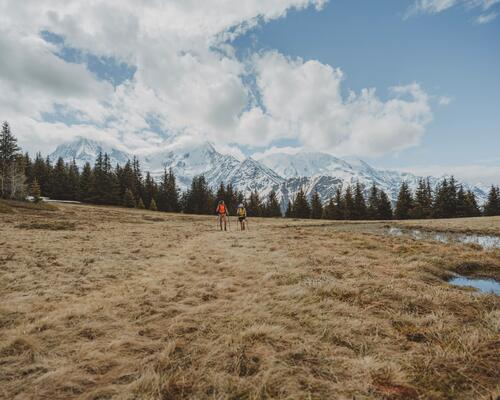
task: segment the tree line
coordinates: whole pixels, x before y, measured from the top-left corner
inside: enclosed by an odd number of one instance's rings
[[[359,182],[353,187],[348,185],[344,191],[338,186],[334,196],[324,206],[317,192],[312,193],[310,202],[301,187],[293,200],[289,201],[285,213],[285,217],[298,218],[328,219],[333,220],[365,220],[369,219],[378,220],[388,220],[393,218],[393,212],[391,203],[389,198],[385,192],[374,185],[370,189],[368,197],[365,194],[364,187]]]
[[[402,219],[453,218],[464,217],[491,216],[500,215],[500,191],[498,186],[492,186],[489,193],[488,199],[483,209],[479,207],[475,195],[471,190],[467,190],[452,177],[443,179],[436,187],[432,188],[429,179],[420,179],[414,193],[410,189],[408,183],[402,182],[394,209],[388,196],[385,192],[373,185],[367,192],[361,183],[357,183],[353,186],[348,185],[344,190],[337,188],[334,196],[324,206],[322,203],[317,192],[313,193],[310,202],[301,188],[294,199],[288,202],[285,217],[343,220],[379,220]]]
[[[224,200],[231,215],[235,214],[238,204],[245,204],[249,216],[270,217],[283,217],[276,193],[272,191],[262,200],[255,190],[247,198],[230,184],[221,183],[216,192],[211,189],[203,175],[193,178],[190,188],[181,194],[172,170],[165,170],[159,180],[153,179],[149,172],[143,173],[138,159],[134,158],[123,165],[112,166],[108,154],[99,153],[93,165],[88,162],[80,169],[74,160],[68,164],[61,158],[53,162],[39,153],[32,159],[28,153],[22,154],[8,123],[4,121],[0,135],[0,198],[24,200],[29,193],[37,201],[42,196],[63,200],[73,200],[89,203],[151,209],[156,211],[179,212],[198,214],[213,214],[218,200]],[[394,209],[387,194],[374,185],[367,190],[359,182],[344,189],[337,188],[333,197],[323,205],[318,193],[314,192],[309,199],[302,187],[287,205],[284,217],[341,220],[374,220],[470,217],[485,215],[500,215],[500,191],[497,185],[491,187],[487,202],[482,210],[478,205],[475,194],[467,190],[452,177],[442,181],[433,189],[428,179],[421,179],[415,191],[411,191],[407,183],[402,182]]]

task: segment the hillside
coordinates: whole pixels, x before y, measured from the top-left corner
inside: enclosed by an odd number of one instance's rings
[[[42,210],[5,206],[0,218],[0,398],[81,399],[235,399],[291,398],[334,399],[491,399],[500,394],[498,359],[499,297],[449,285],[444,279],[465,263],[475,263],[498,272],[500,250],[483,251],[474,246],[448,245],[385,235],[384,223],[341,223],[276,219],[251,219],[248,232],[236,232],[233,220],[231,232],[217,232],[215,218],[81,205],[58,204],[56,208]]]

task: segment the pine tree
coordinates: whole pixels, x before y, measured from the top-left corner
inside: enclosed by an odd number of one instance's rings
[[[37,177],[40,187],[42,196],[49,196],[49,190],[50,170],[47,169],[47,165],[45,161],[41,155],[41,153],[37,153],[34,161],[32,167],[32,180]]]
[[[120,203],[121,197],[120,199],[119,184],[118,179],[111,165],[109,156],[106,152],[104,155],[104,173],[105,181],[107,188],[104,199],[105,204],[116,205]]]
[[[236,194],[236,203],[237,205],[245,203],[245,198],[242,192],[237,191]]]
[[[354,201],[353,216],[352,214],[353,219],[360,220],[366,219],[367,214],[367,210],[362,185],[358,182],[355,187],[354,196]]]
[[[460,218],[464,217],[468,217],[468,206],[467,202],[466,193],[463,187],[463,185],[458,185],[457,196],[457,201],[456,212],[454,216]]]
[[[207,184],[204,175],[193,178],[190,189],[185,193],[183,201],[184,205],[184,212],[195,214],[211,214],[215,211],[214,202],[214,196]]]
[[[311,214],[311,209],[307,200],[307,198],[302,188],[300,188],[295,198],[292,206],[294,218],[310,218]]]
[[[26,177],[26,181],[30,186],[34,179],[33,170],[33,163],[28,153],[26,152],[24,156],[24,163],[25,167],[24,168],[24,172]]]
[[[149,209],[152,200],[157,197],[158,193],[158,190],[157,185],[153,178],[152,179],[151,175],[149,171],[146,173],[146,177],[144,183],[144,203]]]
[[[294,217],[293,208],[292,202],[289,200],[287,204],[287,207],[285,213],[285,218],[292,218]]]
[[[484,214],[487,216],[495,216],[500,215],[500,190],[498,187],[492,186],[489,192],[487,201],[484,208]]]
[[[266,216],[271,217],[282,217],[282,215],[280,205],[277,199],[276,193],[273,190],[269,193],[266,206],[265,208],[266,210]]]
[[[136,206],[136,202],[133,194],[131,190],[127,188],[125,191],[124,197],[123,200],[123,205],[126,207],[133,208]]]
[[[18,157],[18,153],[20,149],[17,144],[17,140],[11,132],[9,123],[5,121],[2,125],[2,129],[0,133],[0,197],[6,198],[7,197],[12,197],[12,190],[11,186],[16,183],[12,181],[13,177],[17,175],[18,171],[17,172],[16,158]]]
[[[246,209],[249,216],[257,217],[261,217],[263,214],[263,205],[261,201],[260,197],[257,191],[256,190],[252,192],[251,192],[247,205]]]
[[[420,179],[415,193],[415,199],[413,207],[411,211],[411,218],[421,219],[430,218],[432,214],[432,206],[433,202],[432,193],[429,180]]]
[[[380,190],[378,203],[377,218],[381,220],[391,220],[393,217],[393,212],[391,203],[388,196],[387,195],[383,190]]]
[[[154,211],[158,211],[158,210],[155,199],[153,198],[152,198],[150,203],[149,210]]]
[[[433,207],[433,216],[436,218],[452,218],[456,216],[457,210],[457,199],[456,182],[453,177],[448,181],[445,177],[437,189]]]
[[[329,202],[327,203],[323,209],[323,211],[322,218],[331,220],[335,218],[334,217],[336,212],[336,206],[333,198],[330,198]]]
[[[142,198],[139,198],[137,202],[136,208],[141,209],[145,209],[145,206],[143,201]]]
[[[138,192],[136,185],[136,179],[132,165],[131,161],[129,159],[123,167],[117,166],[115,173],[117,177],[119,188],[119,194],[123,197],[126,190],[130,189],[135,196]]]
[[[217,191],[216,196],[216,200],[217,204],[221,200],[225,202],[226,198],[226,192],[225,187],[223,182],[221,182]]]
[[[176,212],[180,211],[180,206],[179,191],[176,184],[176,179],[172,169],[169,169],[168,173],[165,169],[160,185],[159,196],[158,194],[159,202],[158,207],[160,211],[172,212]],[[195,178],[192,182],[197,184],[190,189],[197,191],[199,195],[203,197],[201,193],[208,190],[204,181],[202,183],[199,178]],[[191,213],[201,213],[193,209]],[[209,210],[205,206],[206,213]],[[199,180],[195,183],[195,179]]]
[[[134,196],[142,199],[144,195],[143,190],[142,174],[139,160],[134,156],[132,164],[134,180],[134,184],[132,188]]]
[[[343,200],[342,191],[340,186],[339,185],[336,189],[333,202],[334,202],[335,207],[331,209],[331,216],[330,214],[331,219],[336,220],[341,220],[345,218],[344,202]]]
[[[315,191],[312,196],[311,201],[311,218],[316,219],[321,219],[323,214],[323,208],[319,195],[317,191]]]
[[[69,166],[68,173],[68,191],[67,198],[71,200],[78,200],[80,197],[80,172],[75,160],[73,159]]]
[[[53,172],[54,168],[51,161],[49,156],[47,156],[45,160],[45,169],[47,173],[47,179],[45,183],[44,194],[48,197],[54,197],[52,196],[53,188]]]
[[[407,183],[403,182],[401,185],[396,205],[395,214],[395,219],[408,219],[412,216],[410,213],[413,207],[413,200],[411,192]]]
[[[466,215],[469,217],[476,217],[481,215],[481,212],[479,207],[477,203],[476,197],[472,191],[468,190],[465,195],[466,207]]]
[[[33,200],[36,204],[37,203],[41,201],[41,193],[40,186],[37,179],[35,178],[34,178],[30,186],[30,193],[33,198]]]
[[[353,219],[355,214],[354,211],[354,201],[352,192],[352,188],[349,184],[346,189],[345,193],[342,199],[342,204],[343,218],[349,220]]]
[[[231,183],[230,183],[226,186],[225,190],[225,194],[223,198],[230,215],[234,215],[236,214],[236,210],[239,203],[238,200],[238,195],[237,191],[235,191]]]
[[[52,177],[52,191],[51,195],[54,199],[61,200],[69,200],[68,196],[69,188],[69,178],[68,169],[64,162],[64,160],[60,157],[57,161],[54,167]]]
[[[93,185],[91,192],[92,194],[91,202],[99,204],[104,203],[105,192],[107,188],[106,187],[106,183],[104,167],[103,156],[100,151],[96,158],[94,166],[93,173],[94,178],[92,183]],[[124,202],[126,197],[124,191]]]
[[[93,173],[90,165],[87,161],[84,166],[80,177],[79,188],[79,200],[83,202],[91,201],[92,197],[93,177]]]
[[[373,184],[370,190],[369,197],[368,196],[367,214],[367,218],[373,220],[380,219],[378,214],[379,204],[379,198],[380,196],[378,188]]]

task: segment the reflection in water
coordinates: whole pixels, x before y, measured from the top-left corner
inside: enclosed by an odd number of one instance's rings
[[[492,279],[475,279],[459,276],[450,279],[448,283],[459,286],[467,286],[475,288],[482,292],[487,293],[493,293],[500,296],[500,283]]]
[[[416,230],[403,229],[391,227],[388,232],[390,235],[397,236],[408,236],[418,240],[426,239],[438,241],[444,243],[453,243],[476,244],[485,249],[500,248],[500,237],[490,235],[468,234],[449,233],[441,232],[431,232]]]

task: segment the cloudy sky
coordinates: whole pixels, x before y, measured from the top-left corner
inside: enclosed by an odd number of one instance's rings
[[[432,174],[453,173],[467,181],[500,182],[500,0],[146,0],[139,2],[132,0],[0,0],[0,119],[9,121],[24,150],[50,152],[59,144],[79,136],[103,140],[116,147],[143,154],[168,146],[184,146],[208,139],[224,150],[240,157],[279,151],[317,150],[341,156],[358,156],[377,166]]]

